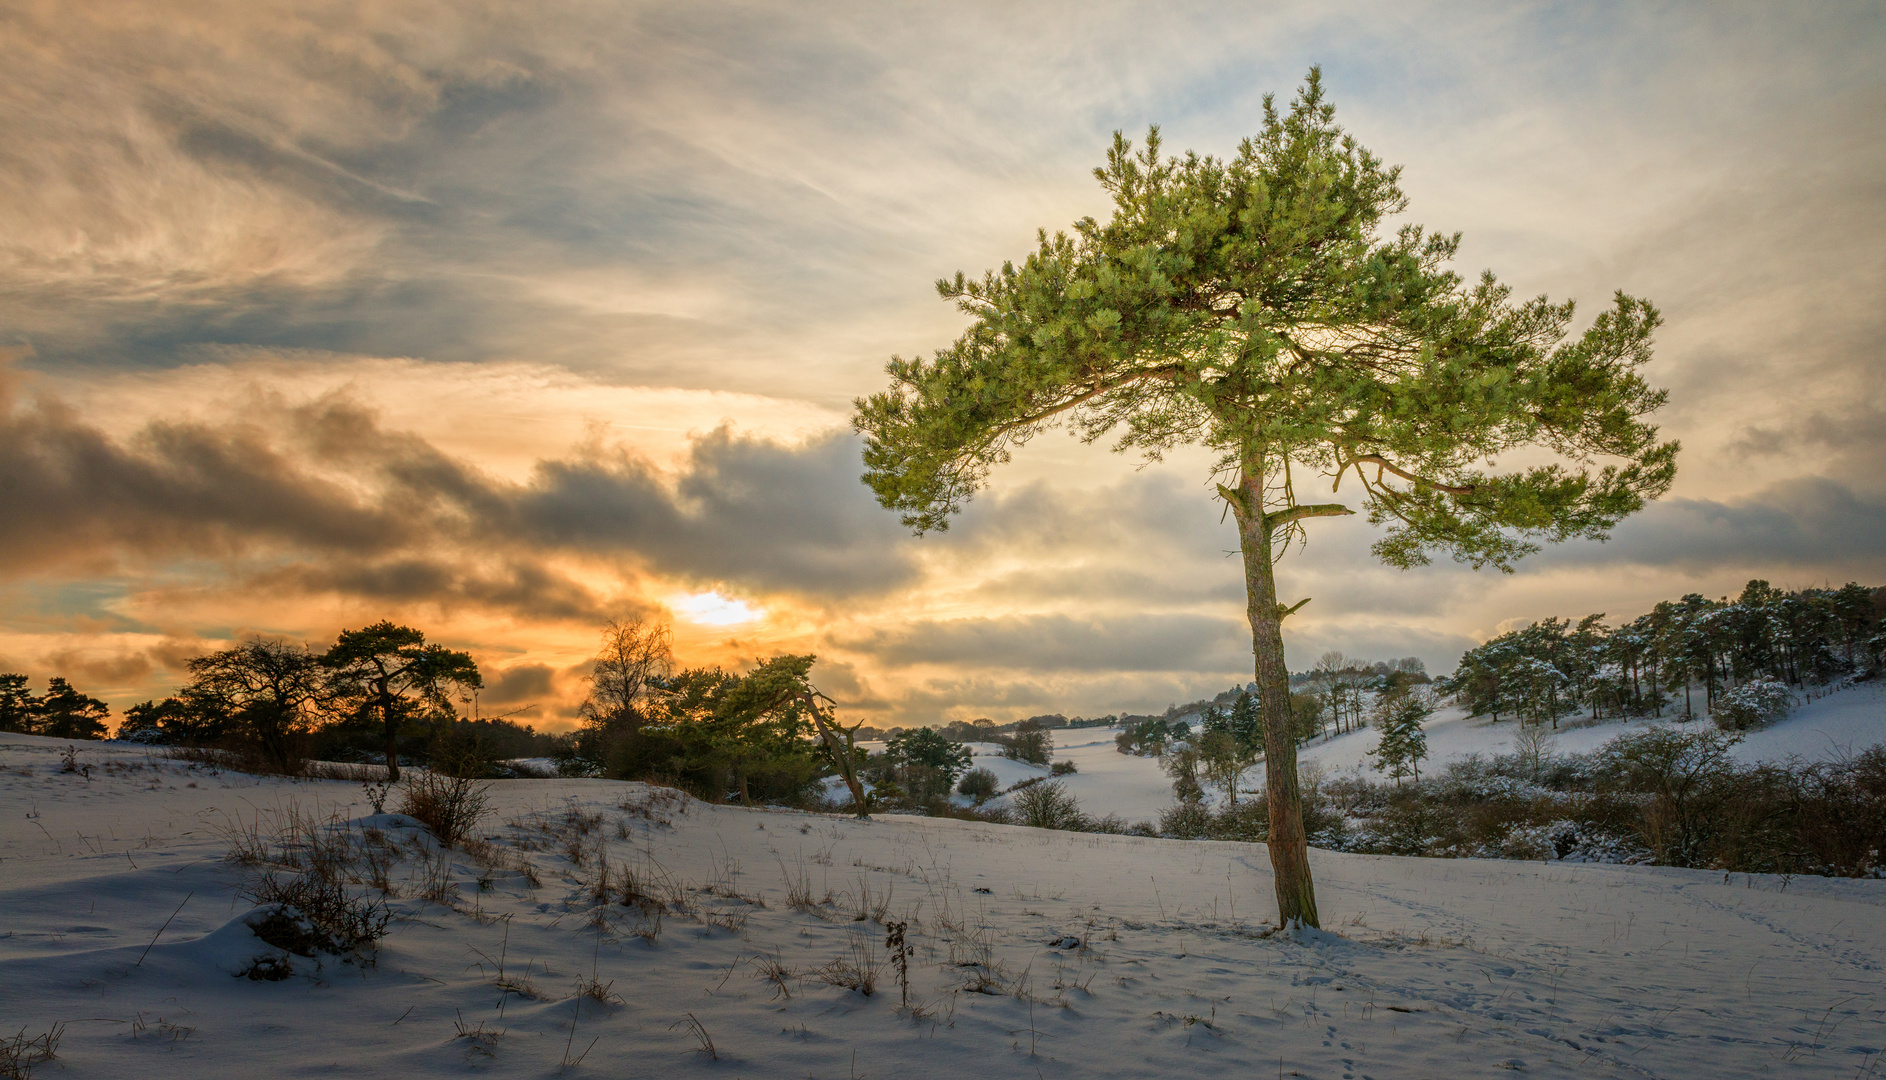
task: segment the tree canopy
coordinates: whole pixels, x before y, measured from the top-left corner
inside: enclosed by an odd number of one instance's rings
[[[1303,839],[1280,620],[1297,608],[1278,605],[1272,562],[1309,519],[1355,513],[1351,504],[1303,499],[1317,474],[1386,528],[1373,551],[1394,567],[1419,566],[1436,553],[1503,570],[1542,543],[1601,536],[1672,483],[1677,447],[1643,419],[1666,399],[1640,376],[1659,317],[1651,303],[1619,293],[1582,333],[1570,337],[1575,306],[1541,297],[1519,302],[1489,273],[1470,283],[1449,268],[1461,238],[1409,224],[1383,232],[1407,206],[1396,167],[1386,166],[1338,126],[1315,68],[1286,111],[1266,97],[1261,128],[1229,158],[1164,155],[1157,127],[1138,150],[1119,133],[1096,177],[1115,203],[1109,220],[1080,219],[1069,233],[1040,231],[1033,253],[974,279],[959,273],[936,287],[974,320],[954,343],[927,358],[891,359],[889,389],[856,402],[855,426],[865,437],[865,482],[917,532],[943,528],[1014,449],[1054,424],[1153,458],[1185,443],[1216,450],[1217,491],[1238,521],[1266,746],[1271,846],[1281,918],[1317,922]],[[1524,449],[1555,459],[1501,471],[1497,461]]]
[[[311,723],[326,684],[322,657],[301,644],[259,637],[245,640],[229,648],[189,659],[186,666],[193,680],[177,701],[209,706],[202,711],[231,718],[253,735],[274,768],[291,773],[288,738]]]
[[[388,780],[398,781],[398,726],[417,706],[429,706],[439,713],[453,715],[450,692],[457,689],[474,690],[482,687],[482,677],[470,654],[426,642],[422,631],[382,621],[359,630],[343,631],[324,657],[336,691],[355,702],[359,711],[377,716],[384,729]]]

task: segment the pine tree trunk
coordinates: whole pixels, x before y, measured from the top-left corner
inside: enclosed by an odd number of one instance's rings
[[[1281,632],[1281,613],[1276,594],[1270,532],[1264,517],[1263,460],[1258,455],[1247,455],[1240,487],[1244,506],[1232,505],[1237,518],[1247,586],[1247,611],[1253,635],[1255,674],[1264,727],[1269,828],[1267,846],[1273,870],[1281,924],[1293,920],[1304,926],[1320,927],[1307,854],[1297,770],[1294,719]]]
[[[396,712],[389,694],[382,690],[379,703],[384,728],[387,775],[387,783],[397,783],[400,778],[398,759],[397,725]]]

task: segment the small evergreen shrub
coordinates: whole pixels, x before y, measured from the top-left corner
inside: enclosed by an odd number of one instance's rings
[[[965,774],[958,785],[959,792],[975,801],[978,805],[995,795],[999,787],[999,781],[993,770],[978,767]]]

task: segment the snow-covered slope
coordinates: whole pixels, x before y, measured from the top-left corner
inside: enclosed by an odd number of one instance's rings
[[[1263,846],[1062,833],[904,816],[867,821],[685,802],[665,809],[640,785],[594,780],[497,782],[485,828],[501,871],[448,851],[429,887],[423,857],[433,849],[386,817],[367,823],[359,786],[194,772],[125,746],[80,744],[91,777],[62,772],[50,741],[0,735],[0,1018],[29,1037],[66,1024],[49,1077],[446,1076],[1004,1077],[1295,1076],[1345,1078],[1506,1076],[1879,1076],[1886,1047],[1886,881],[1778,880],[1656,868],[1397,859],[1312,852],[1327,933],[1267,933],[1272,883]],[[294,976],[276,983],[231,976],[261,952],[236,891],[249,872],[223,860],[230,825],[277,821],[288,806],[348,829],[376,823],[406,847],[388,873],[395,919],[373,967],[294,959]],[[909,922],[911,1009],[901,1008],[878,919]],[[619,902],[625,869],[671,908],[660,920]],[[837,986],[849,965],[879,967],[873,995]],[[1108,746],[1078,775],[1104,792]],[[599,905],[593,889],[605,862],[619,887]]]
[[[1734,751],[1743,762],[1778,761],[1792,757],[1824,761],[1886,743],[1886,683],[1862,683],[1819,697],[1798,707],[1788,718],[1768,728],[1748,733]],[[1089,815],[1116,814],[1130,822],[1156,821],[1160,812],[1172,804],[1171,782],[1154,759],[1119,754],[1114,743],[1117,728],[1055,729],[1053,759],[1074,761],[1078,772],[1061,780]],[[1422,764],[1423,774],[1473,754],[1488,756],[1512,752],[1519,725],[1514,719],[1467,718],[1457,706],[1442,707],[1425,725],[1430,757]],[[1313,742],[1299,751],[1300,763],[1316,765],[1330,774],[1355,773],[1380,780],[1368,757],[1379,741],[1379,732],[1368,728]],[[1608,721],[1593,725],[1569,716],[1554,734],[1552,751],[1561,754],[1593,752],[1625,732],[1675,720]],[[998,744],[970,743],[975,765],[993,770],[1003,788],[1031,777],[1047,775],[1046,769],[1003,758]],[[1261,792],[1264,774],[1261,763],[1248,773],[1242,788]],[[1686,725],[1699,729],[1709,721],[1695,720]],[[862,744],[871,749],[882,749],[880,744]]]
[[[1862,682],[1800,705],[1785,719],[1769,727],[1748,733],[1733,752],[1745,763],[1796,758],[1813,761],[1840,758],[1886,742],[1886,685]],[[1442,708],[1424,724],[1430,757],[1422,764],[1424,773],[1475,753],[1486,756],[1511,752],[1520,724],[1509,717],[1496,723],[1487,717],[1467,718],[1459,707]],[[1379,732],[1368,728],[1315,742],[1299,751],[1300,763],[1315,763],[1331,774],[1355,771],[1374,777],[1368,755],[1379,742]],[[1657,723],[1682,723],[1673,717],[1592,723],[1568,716],[1553,734],[1552,751],[1562,754],[1593,752],[1626,732]],[[1263,771],[1261,764],[1247,775],[1246,787],[1262,787]],[[1682,725],[1700,730],[1710,722],[1699,718]]]

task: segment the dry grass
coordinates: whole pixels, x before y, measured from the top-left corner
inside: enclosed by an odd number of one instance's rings
[[[618,805],[618,809],[632,817],[642,819],[660,827],[672,827],[673,819],[686,815],[690,808],[691,799],[685,793],[673,788],[647,784],[643,792],[626,796]]]
[[[450,858],[443,851],[435,852],[422,852],[417,860],[408,895],[455,910],[460,907],[459,885],[452,879],[452,866]]]
[[[625,1004],[624,999],[612,992],[613,980],[605,983],[592,976],[591,978],[579,980],[576,989],[576,996],[592,1000],[600,1004],[611,1006]]]
[[[895,885],[887,884],[882,894],[873,894],[868,877],[860,873],[857,892],[849,895],[854,922],[868,921],[883,924],[888,916]]]
[[[707,925],[720,928],[737,935],[743,932],[749,917],[748,912],[735,910],[718,910],[706,912],[701,916]]]
[[[401,792],[399,812],[420,821],[444,846],[453,846],[469,835],[479,820],[490,812],[489,787],[464,777],[454,777],[432,772],[411,772]]]
[[[803,976],[784,964],[780,955],[776,952],[772,955],[756,954],[754,958],[755,971],[754,977],[763,979],[772,985],[773,989],[772,999],[791,998],[791,985]]]
[[[695,1051],[704,1054],[711,1060],[719,1061],[719,1055],[711,1037],[700,1021],[691,1012],[686,1014],[685,1019],[670,1026],[671,1031],[685,1026],[694,1037],[697,1044]]]
[[[60,1022],[37,1036],[29,1038],[23,1027],[12,1038],[0,1038],[0,1080],[25,1080],[36,1066],[54,1060],[66,1025]]]
[[[468,1041],[467,1055],[494,1058],[498,1040],[504,1035],[504,1030],[486,1030],[484,1021],[480,1021],[474,1026],[466,1026],[461,1013],[456,1020],[454,1039],[463,1039]]]
[[[856,991],[865,996],[874,994],[882,971],[884,959],[863,932],[852,931],[847,952],[830,962],[807,973],[807,977],[823,984]]]
[[[309,779],[337,781],[366,784],[382,781],[387,773],[385,766],[381,765],[319,761],[308,761],[300,774]]]

